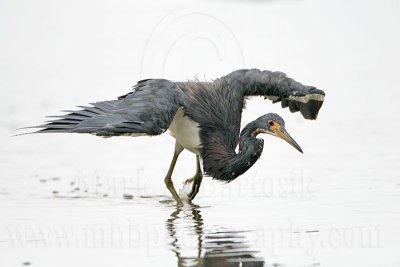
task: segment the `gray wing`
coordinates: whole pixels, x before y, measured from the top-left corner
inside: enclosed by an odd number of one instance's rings
[[[32,127],[33,128],[43,128],[35,133],[88,133],[106,137],[118,135],[157,135],[166,131],[172,121],[175,114],[179,107],[183,105],[183,93],[179,87],[174,83],[170,81],[161,79],[150,79],[140,81],[133,87],[133,91],[115,100],[91,103],[92,106],[79,106],[82,110],[72,111],[66,111],[68,114],[60,116],[50,116],[57,119],[50,121],[43,125]]]
[[[261,95],[275,103],[280,102],[283,108],[289,107],[291,112],[295,112],[300,111],[304,118],[309,119],[316,119],[325,97],[325,92],[312,86],[306,86],[288,77],[283,72],[262,71],[255,69],[244,69],[235,71],[221,78],[216,80],[217,81],[225,82],[242,90],[245,96]]]

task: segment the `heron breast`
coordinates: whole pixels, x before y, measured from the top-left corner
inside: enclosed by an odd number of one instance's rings
[[[201,142],[199,133],[200,131],[199,124],[192,120],[187,116],[186,117],[183,108],[179,108],[175,115],[173,120],[168,129],[170,133],[182,147],[200,156],[200,150]]]

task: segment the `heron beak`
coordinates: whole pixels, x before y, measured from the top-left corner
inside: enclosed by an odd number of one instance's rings
[[[284,140],[294,147],[297,150],[302,153],[303,153],[302,149],[301,148],[296,142],[289,134],[283,126],[281,126],[274,129],[273,129],[277,137],[278,137]]]

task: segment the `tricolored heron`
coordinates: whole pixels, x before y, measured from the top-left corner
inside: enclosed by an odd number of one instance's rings
[[[270,113],[262,116],[248,124],[240,132],[241,116],[246,97],[255,96],[263,96],[275,103],[280,101],[283,108],[288,106],[291,112],[300,111],[305,119],[316,119],[325,97],[324,92],[311,86],[306,86],[288,77],[282,72],[261,71],[257,69],[243,69],[209,82],[194,81],[182,82],[175,82],[163,79],[148,79],[139,81],[129,93],[114,100],[91,103],[90,106],[79,106],[82,110],[71,111],[61,116],[50,116],[56,119],[34,128],[42,128],[36,133],[88,133],[103,137],[120,136],[138,136],[147,135],[152,136],[161,134],[168,130],[176,140],[173,158],[165,178],[165,184],[177,203],[183,205],[175,189],[171,177],[179,155],[185,148],[196,155],[196,173],[187,183],[192,182],[192,189],[188,196],[191,201],[199,191],[203,176],[200,164],[202,160],[204,173],[215,179],[228,182],[233,180],[248,170],[259,158],[263,149],[263,139],[257,138],[258,134],[265,133],[281,138],[301,152],[303,151],[285,129],[285,122],[278,114]]]

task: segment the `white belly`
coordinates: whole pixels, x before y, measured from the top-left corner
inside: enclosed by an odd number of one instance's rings
[[[197,123],[190,119],[186,116],[184,116],[184,112],[183,108],[179,108],[169,128],[170,133],[182,147],[200,156],[200,147],[201,143],[199,133],[199,127]]]

